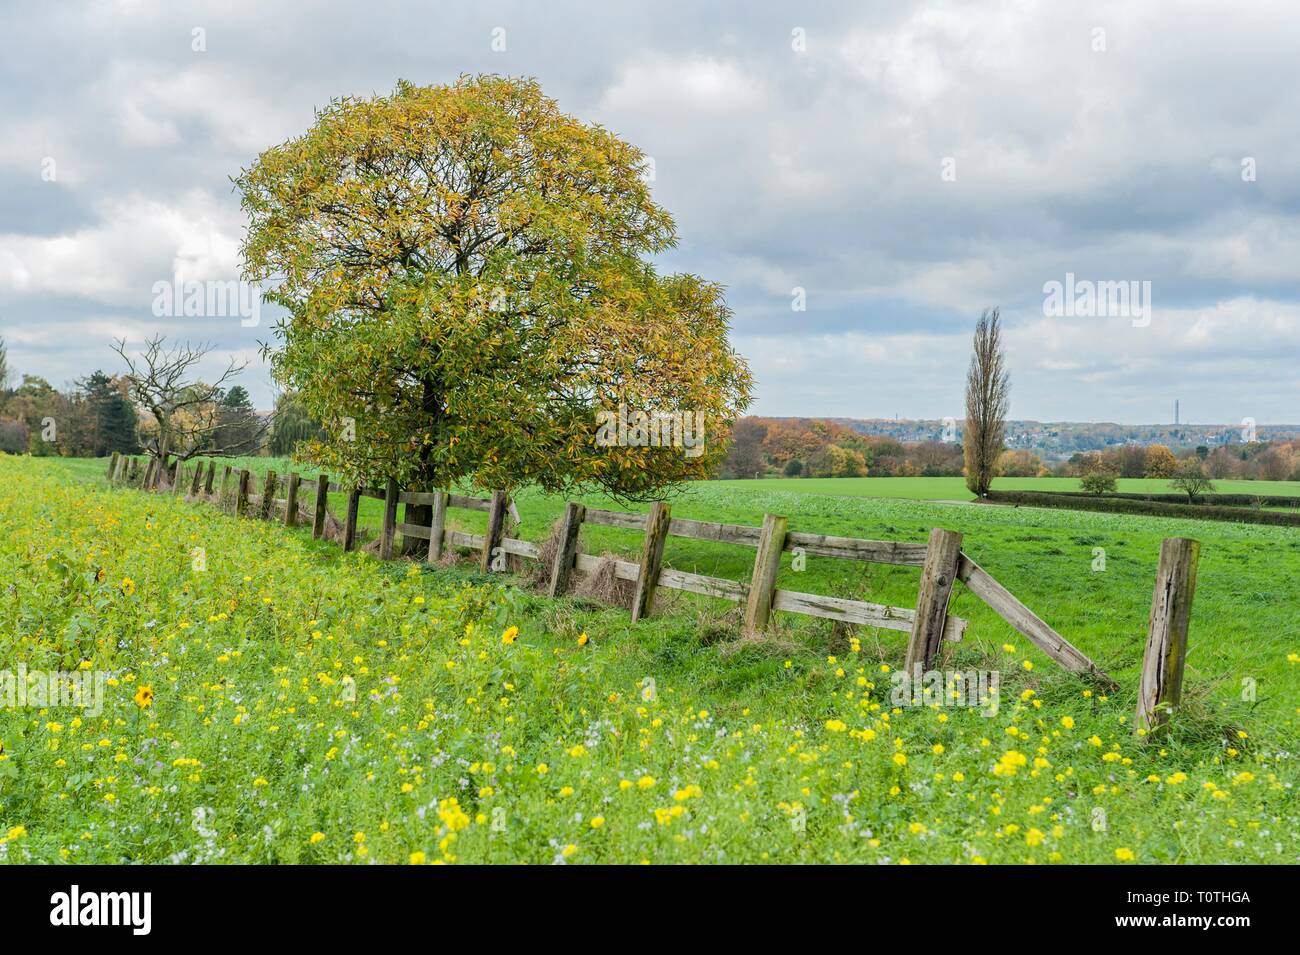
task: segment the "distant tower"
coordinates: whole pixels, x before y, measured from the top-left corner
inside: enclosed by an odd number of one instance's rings
[[[1175,426],[1180,425],[1180,414],[1179,401],[1177,398],[1175,401],[1175,418],[1174,422]]]

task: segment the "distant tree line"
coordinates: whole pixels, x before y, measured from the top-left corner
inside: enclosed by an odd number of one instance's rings
[[[162,404],[171,434],[189,439],[184,454],[216,452],[292,456],[299,442],[320,437],[321,429],[292,395],[280,395],[269,428],[264,416],[257,412],[246,389],[239,385],[212,387],[197,381],[172,382],[164,388],[163,401],[146,401],[137,370],[112,375],[99,369],[59,391],[42,377],[31,375],[16,376],[10,367],[4,342],[0,338],[0,452],[41,456],[102,457],[117,452],[128,455],[159,449],[158,404]],[[171,454],[183,450],[173,445]]]

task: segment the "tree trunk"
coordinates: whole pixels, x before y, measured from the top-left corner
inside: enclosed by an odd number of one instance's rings
[[[420,452],[420,466],[413,478],[413,485],[405,490],[433,491],[442,489],[433,487],[435,477],[433,463],[431,459],[433,447],[437,443],[442,414],[440,390],[437,381],[426,377],[422,382],[422,410],[430,417],[430,427],[433,434],[433,442],[422,446]],[[433,514],[433,505],[406,504],[404,511],[404,523],[425,527],[431,526]],[[403,536],[401,551],[402,556],[427,558],[429,542],[418,538]]]

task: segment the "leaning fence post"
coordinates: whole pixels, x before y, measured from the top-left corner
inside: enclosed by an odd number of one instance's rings
[[[247,510],[248,502],[248,495],[251,476],[251,472],[246,469],[241,469],[238,474],[235,507],[235,514],[240,517],[244,516]]]
[[[205,469],[204,462],[200,461],[196,463],[189,493],[191,497],[197,497],[200,490]]]
[[[759,544],[751,580],[744,622],[745,630],[752,632],[761,632],[766,628],[770,615],[776,582],[789,521],[783,516],[765,514],[759,540]]]
[[[499,546],[503,535],[504,521],[506,506],[506,496],[504,491],[493,491],[489,513],[488,523],[484,538],[483,548],[480,557],[480,572],[485,574],[490,572],[492,568],[494,553]]]
[[[299,472],[292,472],[286,476],[286,511],[284,523],[288,527],[295,527],[297,523],[297,502],[299,489],[300,477]]]
[[[561,596],[566,592],[575,563],[581,526],[585,518],[585,506],[579,503],[568,502],[566,508],[557,541],[548,593],[551,598]]]
[[[1135,726],[1137,731],[1154,732],[1167,723],[1180,702],[1190,620],[1196,584],[1200,542],[1183,538],[1168,538],[1162,542],[1139,684]]]
[[[205,497],[210,497],[212,493],[216,467],[215,461],[209,461],[203,487],[203,493]]]
[[[448,494],[443,491],[435,491],[430,524],[430,536],[427,557],[427,563],[433,563],[439,560],[442,556],[448,498]]]
[[[324,534],[326,519],[329,484],[329,478],[327,474],[322,473],[318,475],[317,482],[312,535],[314,539],[321,539]]]
[[[398,497],[399,492],[397,481],[390,477],[387,481],[385,490],[383,519],[381,529],[379,557],[383,560],[391,559],[395,534]]]
[[[671,508],[665,501],[653,502],[647,518],[645,534],[631,613],[631,618],[634,623],[649,615],[662,567],[662,556],[671,521]]]
[[[112,481],[114,474],[114,470],[120,453],[115,451],[110,454],[107,470],[107,480]]]
[[[343,540],[343,551],[352,551],[355,546],[359,504],[361,493],[361,485],[356,485],[349,490],[345,518]]]
[[[961,552],[962,534],[935,527],[930,534],[917,599],[914,620],[904,665],[909,673],[916,664],[926,669],[942,643],[949,599],[956,579]]]
[[[173,487],[172,489],[174,496],[183,496],[183,468],[182,463],[178,459],[175,469],[173,480]]]

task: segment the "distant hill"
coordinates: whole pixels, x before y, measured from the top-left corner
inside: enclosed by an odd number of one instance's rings
[[[1247,443],[1243,424],[1153,424],[1131,425],[1103,422],[1041,422],[1029,420],[1015,420],[1007,422],[1007,444],[1009,448],[1033,451],[1045,460],[1063,460],[1078,452],[1129,444],[1165,444],[1175,451],[1204,446],[1212,449],[1216,446]],[[946,426],[954,423],[935,419],[880,419],[822,418],[862,434],[892,438],[901,442],[943,441]],[[1256,425],[1254,438],[1259,441],[1287,441],[1300,438],[1300,425]],[[956,436],[960,438],[963,422],[959,419],[955,421]]]

